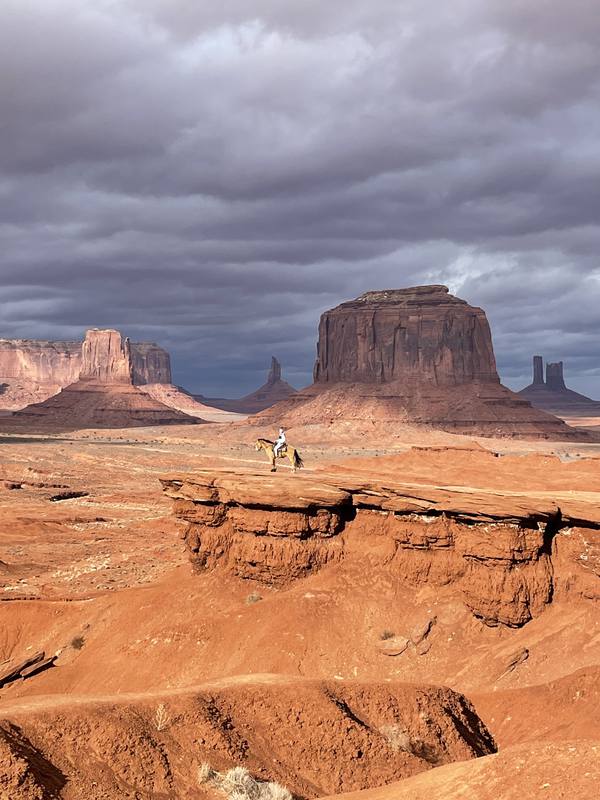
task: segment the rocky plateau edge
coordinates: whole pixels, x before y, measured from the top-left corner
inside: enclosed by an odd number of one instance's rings
[[[182,536],[192,564],[199,570],[225,568],[239,577],[281,587],[330,565],[341,564],[363,570],[370,565],[388,568],[394,577],[412,587],[427,585],[456,589],[473,615],[489,625],[521,626],[543,612],[548,603],[567,598],[600,599],[600,517],[595,494],[576,498],[572,491],[550,497],[545,493],[496,493],[491,490],[414,485],[388,481],[383,485],[350,475],[344,480],[313,476],[271,476],[223,471],[199,471],[193,474],[173,474],[160,479],[166,494],[174,500],[174,513],[184,524]]]

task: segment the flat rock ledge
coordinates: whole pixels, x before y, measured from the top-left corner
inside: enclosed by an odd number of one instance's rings
[[[440,587],[456,584],[469,611],[489,625],[522,626],[557,598],[568,594],[589,600],[600,599],[600,506],[598,495],[580,496],[570,491],[552,498],[546,493],[496,492],[484,489],[412,484],[388,481],[381,485],[350,474],[343,477],[320,474],[290,475],[208,470],[187,474],[172,474],[160,478],[165,494],[174,500],[174,513],[185,525],[182,537],[195,570],[224,568],[239,577],[274,586],[283,586],[335,563],[360,569],[367,559],[371,568],[386,569],[407,585],[417,588],[426,583]]]

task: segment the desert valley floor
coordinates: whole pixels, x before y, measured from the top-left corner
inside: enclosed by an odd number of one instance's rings
[[[31,434],[7,433],[1,437],[0,620],[0,675],[39,652],[56,659],[48,668],[0,687],[0,797],[12,800],[218,797],[211,788],[197,784],[197,767],[207,761],[217,770],[243,764],[258,778],[280,782],[301,799],[350,793],[359,800],[442,798],[596,798],[600,769],[600,445],[479,439],[407,427],[381,450],[365,430],[305,428],[289,432],[306,464],[295,476],[283,460],[275,475],[253,445],[257,436],[273,432],[249,423]]]

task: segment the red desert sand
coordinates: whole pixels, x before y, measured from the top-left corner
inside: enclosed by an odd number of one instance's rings
[[[420,432],[420,445],[397,441],[392,452],[362,438],[359,446],[307,444],[301,453],[308,467],[294,475],[285,465],[274,474],[252,444],[262,429],[241,423],[32,436],[11,434],[2,440],[1,672],[6,676],[42,653],[42,659],[1,685],[0,693],[0,796],[8,798],[168,798],[223,797],[215,782],[198,783],[198,768],[206,762],[219,773],[243,765],[256,780],[280,782],[299,798],[363,791],[365,798],[464,797],[511,797],[592,798],[598,777],[600,645],[600,475],[597,445],[473,439],[440,432]]]

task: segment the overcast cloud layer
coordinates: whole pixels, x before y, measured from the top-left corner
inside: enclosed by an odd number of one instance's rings
[[[285,377],[298,387],[310,382],[318,318],[323,310],[368,290],[440,282],[489,313],[500,372],[506,384],[519,388],[529,381],[531,354],[564,361],[571,386],[600,397],[600,47],[600,16],[595,0],[453,0],[449,3],[407,0],[79,0],[2,0],[0,11],[0,271],[3,294],[0,310],[0,337],[79,339],[86,327],[117,327],[136,340],[154,340],[171,350],[176,381],[203,394],[240,395],[261,384],[272,353],[283,361]]]

